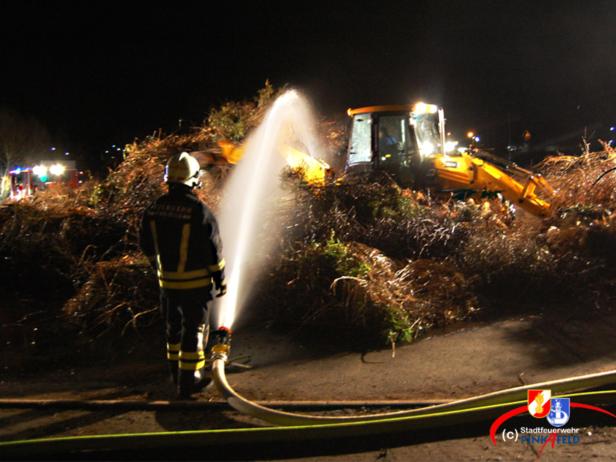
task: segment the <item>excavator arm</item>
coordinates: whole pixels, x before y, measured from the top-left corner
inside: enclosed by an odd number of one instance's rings
[[[512,164],[512,172],[518,177],[517,179],[507,173],[501,168],[483,159],[466,153],[455,157],[445,156],[437,156],[434,161],[436,173],[444,189],[451,190],[459,189],[472,190],[478,192],[499,192],[508,200],[534,215],[547,216],[551,214],[551,204],[537,194],[548,196],[554,195],[554,190],[543,176],[523,169]]]
[[[285,145],[280,148],[280,154],[285,160],[288,167],[300,174],[304,181],[311,185],[318,186],[323,186],[328,178],[332,175],[330,167],[327,163],[289,145]],[[235,164],[240,161],[244,154],[245,150],[245,145],[236,145],[227,141],[221,141],[218,143],[223,158],[230,164]]]

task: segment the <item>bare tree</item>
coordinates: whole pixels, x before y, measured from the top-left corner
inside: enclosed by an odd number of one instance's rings
[[[4,108],[0,108],[0,176],[3,177],[7,176],[10,169],[23,160],[30,157],[39,157],[41,153],[45,152],[49,145],[50,139],[49,135],[45,127],[38,121],[35,118],[23,116],[9,109]],[[0,191],[1,198],[5,191]]]

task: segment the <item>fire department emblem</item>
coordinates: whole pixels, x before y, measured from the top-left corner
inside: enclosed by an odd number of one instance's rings
[[[571,413],[570,398],[552,398],[551,401],[550,412],[547,418],[548,422],[554,427],[561,427],[565,425],[569,420]]]
[[[542,418],[546,417],[549,413],[551,408],[550,399],[551,401],[551,390],[528,390],[528,395],[527,404],[530,415],[536,418]]]

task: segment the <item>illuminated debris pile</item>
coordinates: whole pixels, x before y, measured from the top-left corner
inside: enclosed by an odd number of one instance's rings
[[[576,296],[583,297],[588,291],[587,283],[598,274],[593,271],[590,261],[583,256],[583,247],[570,251],[550,246],[551,240],[546,238],[544,223],[524,222],[513,224],[510,228],[499,229],[487,224],[478,224],[455,256],[456,263],[464,273],[473,276],[475,292],[492,300],[497,309],[499,304],[519,304],[518,310],[530,309],[529,303],[534,305],[574,300]]]
[[[3,262],[0,266],[0,279],[4,287],[12,294],[17,295],[23,293],[29,298],[44,294],[47,300],[71,294],[74,286],[79,284],[85,273],[84,263],[114,254],[114,246],[124,235],[124,228],[97,216],[90,210],[83,207],[59,209],[41,209],[37,205],[25,203],[0,209],[0,258]]]
[[[468,219],[487,219],[485,210],[472,203],[433,203],[423,195],[399,188],[395,185],[359,182],[317,189],[301,187],[296,190],[298,205],[292,218],[294,233],[287,237],[280,264],[271,272],[266,292],[275,295],[276,300],[265,300],[265,305],[271,307],[274,322],[310,335],[316,328],[323,332],[336,333],[336,338],[347,343],[363,345],[413,340],[421,331],[474,316],[479,306],[466,275],[457,269],[455,261],[445,259],[466,239]]]
[[[310,336],[336,334],[331,343],[345,343],[360,347],[388,342],[409,342],[427,328],[468,317],[475,310],[474,299],[463,276],[442,263],[428,260],[419,260],[403,264],[397,263],[375,249],[356,242],[343,243],[333,236],[323,243],[314,243],[284,257],[273,278],[274,287],[268,287],[269,292],[277,294],[277,303],[271,303],[272,315],[276,324]],[[435,292],[446,287],[446,292]]]
[[[559,208],[591,208],[597,210],[602,208],[604,212],[616,210],[616,151],[608,147],[607,151],[587,153],[580,156],[555,156],[547,158],[537,167],[559,192],[556,198],[555,205]]]
[[[139,334],[142,327],[150,325],[155,318],[146,315],[156,312],[158,308],[158,289],[155,283],[152,269],[147,265],[142,255],[125,255],[110,261],[103,261],[91,264],[87,280],[79,289],[76,295],[67,301],[64,307],[64,313],[69,321],[78,327],[81,343],[93,342],[102,338],[111,343],[127,330]]]
[[[329,185],[322,189],[300,188],[297,192],[297,204],[295,219],[296,239],[321,241],[327,238],[332,230],[343,240],[356,241],[379,249],[389,256],[395,258],[441,258],[453,254],[469,232],[469,222],[488,214],[472,201],[468,203],[433,201],[424,194],[402,189],[388,179],[379,179],[379,182],[345,182],[340,185]],[[489,214],[497,219],[490,206],[491,202],[486,202]],[[502,221],[506,222],[509,218],[502,216],[501,226],[506,226]]]
[[[226,162],[222,156],[222,151],[218,143],[224,140],[241,142],[249,130],[260,123],[268,106],[278,92],[267,82],[253,100],[223,103],[221,107],[212,109],[202,126],[190,128],[190,133],[163,136],[159,133],[127,146],[125,160],[94,190],[91,201],[99,212],[108,214],[110,218],[121,221],[128,227],[129,233],[134,235],[142,210],[165,190],[163,179],[164,165],[171,156],[187,150],[200,161],[202,168],[210,172],[201,177],[205,187],[197,193],[210,207],[215,209],[220,201],[220,187],[226,172]]]
[[[316,189],[287,176],[287,190],[298,206],[284,211],[288,224],[280,261],[272,260],[270,276],[264,279],[260,299],[276,324],[303,332],[342,332],[339,338],[366,343],[408,341],[425,330],[499,309],[506,301],[521,310],[559,301],[582,307],[614,306],[616,279],[616,188],[615,153],[608,151],[546,160],[539,167],[557,191],[554,216],[542,220],[520,213],[515,216],[499,200],[434,200],[429,194],[400,188],[386,175],[358,179],[346,178],[339,184]],[[67,318],[86,334],[108,338],[122,332],[135,332],[152,321],[157,305],[155,279],[137,247],[137,227],[144,207],[163,191],[163,165],[170,155],[185,150],[193,152],[208,169],[200,196],[216,211],[228,167],[221,166],[219,141],[226,139],[239,142],[259,123],[276,92],[267,85],[252,102],[227,103],[210,113],[204,126],[193,128],[189,134],[157,135],[128,146],[125,160],[101,183],[90,182],[78,191],[38,192],[36,199],[0,210],[0,274],[5,288],[37,297],[59,296]],[[334,159],[326,159],[340,173],[348,134],[340,121],[323,120],[319,128]],[[33,280],[39,290],[33,295]]]
[[[558,257],[565,267],[575,265],[571,270],[571,279],[575,279],[576,286],[586,287],[585,294],[593,307],[613,305],[616,300],[614,289],[616,285],[616,152],[606,144],[603,152],[587,152],[580,156],[565,156],[548,158],[539,166],[550,182],[554,184],[558,192],[555,201],[555,214],[544,221],[541,238],[550,251]]]
[[[123,229],[120,238],[114,243],[109,243],[106,254],[92,255],[86,251],[86,259],[81,262],[79,284],[75,284],[76,294],[64,304],[63,316],[82,333],[79,338],[88,341],[92,339],[110,341],[127,331],[133,333],[153,322],[157,317],[158,295],[154,277],[147,261],[140,253],[138,247],[138,230],[143,210],[166,189],[163,180],[163,171],[166,160],[173,154],[183,150],[192,150],[204,140],[198,135],[172,135],[162,138],[151,138],[127,147],[127,157],[103,182],[92,187],[89,202],[96,217],[106,224]],[[206,176],[206,192],[216,191],[219,187]],[[208,194],[206,199],[210,205],[219,198],[213,194]],[[93,237],[83,236],[84,243],[90,242]],[[92,236],[96,236],[97,231],[93,230]]]
[[[98,187],[94,192],[92,199],[92,203],[100,213],[104,213],[119,221],[123,221],[133,229],[137,226],[137,213],[142,210],[164,191],[163,174],[165,162],[171,155],[185,150],[189,150],[198,143],[199,139],[189,135],[171,135],[164,138],[156,137],[149,138],[144,141],[127,146],[127,155],[125,159]]]
[[[577,159],[564,168],[546,173],[559,189],[555,215],[542,220],[520,212],[516,214],[500,200],[434,200],[424,193],[401,189],[386,178],[371,179],[314,189],[296,182],[297,207],[290,227],[294,232],[284,244],[282,265],[272,273],[277,300],[283,300],[282,306],[276,304],[276,318],[300,329],[332,326],[328,321],[335,318],[333,329],[344,326],[374,340],[409,339],[409,328],[415,336],[420,330],[481,315],[500,314],[505,306],[517,312],[528,312],[551,305],[598,308],[613,305],[616,281],[616,240],[613,189],[616,184],[591,194],[584,188],[615,163],[603,154],[588,155],[596,159]],[[358,277],[338,263],[331,248],[343,248],[359,262],[365,263],[370,270]],[[375,264],[376,255],[390,261],[390,271]],[[319,294],[307,301],[306,294]]]
[[[219,108],[215,108],[211,110],[203,126],[200,130],[200,135],[216,142],[223,140],[235,143],[241,143],[252,129],[256,128],[262,121],[271,103],[286,90],[285,88],[279,89],[275,89],[267,79],[263,87],[259,90],[253,99],[239,102],[231,101],[223,103]]]

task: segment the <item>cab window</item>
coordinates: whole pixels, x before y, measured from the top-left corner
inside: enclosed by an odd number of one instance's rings
[[[411,161],[412,147],[413,145],[410,137],[409,126],[409,119],[407,114],[392,115],[380,116],[378,120],[378,150],[379,162],[382,167],[392,166],[397,168],[409,166]]]
[[[360,114],[354,116],[353,120],[350,144],[349,145],[348,166],[371,162],[372,158],[371,136],[372,128],[372,120],[370,114]]]

